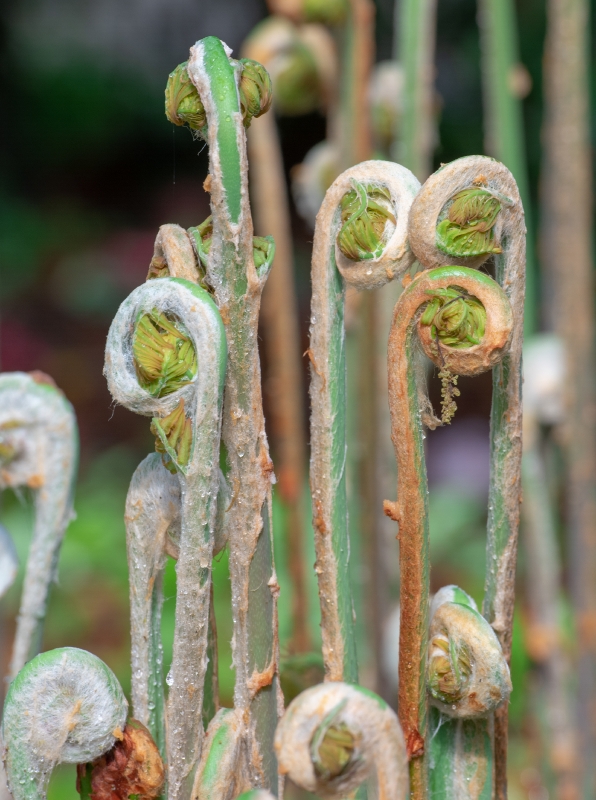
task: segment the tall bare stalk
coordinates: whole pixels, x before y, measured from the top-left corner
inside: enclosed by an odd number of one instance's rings
[[[545,772],[545,784],[557,800],[579,800],[581,793],[579,783],[579,758],[573,712],[571,702],[570,659],[565,647],[561,621],[562,603],[561,578],[563,570],[557,534],[557,516],[550,492],[553,481],[548,469],[547,453],[552,444],[543,426],[561,425],[564,417],[565,368],[562,342],[557,336],[547,335],[533,338],[524,349],[524,451],[522,465],[524,501],[522,505],[523,541],[526,557],[526,590],[529,619],[527,638],[529,654],[536,666],[536,683],[533,707],[540,731],[540,760]]]
[[[596,771],[593,766],[593,755],[596,748],[596,717],[591,704],[596,688],[596,414],[594,293],[592,238],[592,171],[589,120],[589,4],[583,0],[549,0],[544,66],[545,83],[544,158],[542,168],[541,205],[541,255],[547,281],[546,315],[549,326],[559,334],[564,344],[566,364],[567,411],[564,432],[567,492],[567,523],[570,557],[570,585],[577,629],[577,673],[578,679],[577,734],[584,773],[582,797],[596,796]]]
[[[487,153],[505,164],[515,177],[523,203],[528,234],[527,241],[527,277],[524,325],[526,334],[532,333],[537,327],[537,271],[535,261],[534,237],[527,169],[521,99],[528,88],[528,75],[519,61],[516,13],[513,0],[479,0],[479,20],[481,36],[485,126],[485,147]]]

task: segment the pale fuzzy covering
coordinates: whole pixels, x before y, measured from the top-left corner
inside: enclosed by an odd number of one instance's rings
[[[34,491],[35,517],[33,537],[28,558],[9,674],[12,678],[39,649],[50,584],[55,577],[60,547],[66,528],[73,517],[73,494],[78,458],[78,433],[73,407],[56,387],[39,384],[30,374],[17,372],[0,375],[0,427],[3,443],[16,451],[15,457],[3,466],[0,472],[0,490],[9,487],[15,489],[29,487]]]
[[[467,680],[463,697],[451,704],[447,704],[429,694],[429,701],[449,717],[466,719],[486,716],[508,700],[512,688],[509,669],[496,634],[488,623],[479,613],[473,600],[465,594],[469,605],[464,605],[457,597],[458,586],[446,586],[437,592],[431,605],[431,619],[429,632],[428,665],[434,656],[445,656],[444,651],[432,645],[432,638],[438,636],[448,642],[466,645],[470,657],[471,673]]]
[[[180,475],[180,532],[177,571],[177,596],[174,641],[167,707],[167,748],[169,800],[177,800],[189,797],[196,768],[200,757],[203,734],[201,715],[207,659],[211,571],[219,478],[219,450],[225,343],[223,328],[217,309],[209,296],[188,283],[171,278],[154,279],[133,291],[120,307],[108,334],[105,369],[109,388],[115,400],[137,413],[162,417],[171,412],[184,397],[187,415],[193,422],[193,442],[189,464]],[[141,315],[153,311],[173,314],[191,337],[196,351],[198,363],[197,375],[189,384],[164,398],[154,398],[139,385],[134,367],[132,345],[135,324]],[[155,550],[152,558],[160,559]]]
[[[117,735],[121,735],[127,718],[128,704],[114,674],[100,659],[88,652],[75,648],[61,648],[38,656],[27,664],[12,683],[5,703],[2,728],[6,772],[14,800],[45,800],[47,787],[53,769],[59,763],[84,763],[99,757],[113,746]]]
[[[408,766],[404,739],[397,717],[391,708],[373,693],[356,686],[338,682],[327,682],[306,690],[291,702],[277,728],[275,742],[280,771],[299,786],[324,798],[344,798],[371,776],[376,778],[378,789],[378,800],[405,800],[409,795]],[[314,734],[326,716],[335,708],[340,708],[332,724],[345,724],[356,739],[356,748],[350,763],[337,778],[327,781],[317,776],[311,758],[311,744]]]
[[[125,515],[129,577],[131,633],[132,701],[134,717],[153,731],[156,709],[150,705],[150,694],[157,694],[163,703],[163,649],[161,645],[161,630],[153,631],[153,625],[159,626],[163,601],[162,575],[166,560],[167,537],[172,529],[180,526],[180,480],[163,466],[160,454],[154,453],[146,457],[133,474],[126,501]],[[154,619],[154,604],[158,605]],[[160,643],[155,647],[156,638]]]

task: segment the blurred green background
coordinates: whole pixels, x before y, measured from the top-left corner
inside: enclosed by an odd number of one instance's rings
[[[163,92],[169,71],[186,58],[190,44],[208,33],[222,37],[237,53],[243,38],[267,12],[264,2],[253,0],[126,0],[4,0],[0,9],[0,100],[3,122],[0,131],[0,259],[1,281],[0,362],[3,371],[40,369],[50,374],[75,406],[81,433],[81,468],[75,506],[78,518],[69,527],[62,552],[58,582],[52,591],[44,648],[71,645],[92,650],[114,669],[126,690],[130,687],[127,572],[123,509],[130,476],[154,443],[146,420],[112,405],[102,373],[104,340],[118,304],[145,278],[158,225],[171,221],[187,227],[202,222],[209,212],[202,184],[207,172],[207,151],[186,132],[167,123],[163,110]],[[462,396],[454,426],[434,432],[428,442],[434,587],[456,581],[480,598],[483,584],[490,392],[490,376],[460,382]],[[440,109],[436,164],[483,150],[479,41],[474,0],[440,0],[435,81]],[[523,591],[521,587],[514,641],[511,762],[514,781],[511,798],[545,799],[533,752],[533,727],[527,712],[527,675],[531,666],[523,645]],[[518,4],[521,58],[531,77],[531,89],[523,102],[532,200],[536,204],[540,155],[541,64],[545,27],[544,0],[525,0]],[[219,635],[222,702],[230,704],[233,690],[230,650],[229,582],[225,552],[215,563],[214,578]],[[324,117],[314,114],[278,122],[287,173],[325,133]],[[306,350],[309,302],[310,229],[293,213],[301,326]],[[2,521],[14,536],[23,566],[33,519],[28,496],[6,494],[2,500]],[[291,630],[288,570],[284,534],[283,509],[274,505],[280,600],[281,646],[284,653]],[[0,602],[0,652],[2,673],[6,672],[21,579]],[[377,59],[390,58],[392,50],[393,2],[377,0]],[[61,769],[53,777],[51,800],[76,798],[73,769]],[[170,562],[165,585],[164,634],[167,646],[173,631],[174,570]],[[314,638],[318,636],[317,597],[312,574],[311,619]],[[302,557],[313,561],[312,544]]]

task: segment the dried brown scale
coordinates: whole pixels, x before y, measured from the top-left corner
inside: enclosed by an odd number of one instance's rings
[[[131,719],[121,734],[121,738],[107,754],[94,761],[91,765],[83,764],[77,765],[77,789],[80,793],[80,782],[90,765],[91,771],[91,800],[127,800],[132,795],[137,795],[140,800],[153,800],[159,797],[165,778],[164,766],[157,748],[148,730],[137,720]]]

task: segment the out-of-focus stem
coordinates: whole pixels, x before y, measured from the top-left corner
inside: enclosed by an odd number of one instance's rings
[[[298,652],[307,651],[310,645],[308,626],[308,604],[306,590],[306,565],[304,555],[304,517],[301,500],[306,467],[302,366],[297,301],[294,283],[292,243],[289,206],[281,151],[275,117],[271,112],[253,121],[248,132],[251,192],[255,210],[255,221],[258,232],[273,236],[276,246],[272,270],[264,290],[261,303],[261,321],[268,362],[268,372],[265,388],[269,401],[273,439],[276,450],[276,472],[280,495],[288,510],[288,529],[289,565],[293,586],[292,614],[293,624],[293,648]]]
[[[541,254],[548,283],[546,314],[549,326],[561,336],[565,349],[566,365],[567,413],[564,427],[567,489],[567,523],[570,558],[570,584],[577,625],[578,660],[577,665],[578,685],[577,737],[584,771],[582,797],[596,797],[596,771],[592,762],[596,744],[596,716],[591,703],[596,689],[596,410],[594,320],[594,288],[591,222],[592,216],[592,173],[589,125],[589,4],[583,0],[549,0],[545,57],[545,113],[541,203],[542,207]]]
[[[516,181],[524,208],[527,231],[527,264],[526,295],[524,315],[524,329],[526,334],[532,333],[537,327],[537,275],[533,229],[527,169],[521,99],[516,89],[516,73],[520,69],[518,47],[517,25],[513,0],[479,0],[479,20],[481,35],[483,87],[485,118],[485,145],[487,153],[505,164],[512,173]]]
[[[78,432],[73,408],[51,379],[42,373],[16,373],[0,375],[0,442],[2,449],[0,456],[0,488],[29,488],[34,492],[35,514],[34,530],[27,563],[9,672],[10,680],[41,649],[43,629],[50,586],[55,577],[60,548],[66,528],[73,515],[72,505],[78,461]]]
[[[422,181],[427,178],[432,169],[434,82],[435,68],[434,63],[436,23],[436,0],[400,0],[397,5],[395,20],[396,27],[395,42],[396,56],[404,71],[403,114],[400,133],[394,147],[395,160],[407,167]]]
[[[573,721],[569,712],[568,660],[562,646],[559,619],[560,595],[560,556],[557,543],[552,504],[548,489],[549,483],[540,446],[540,433],[537,420],[526,415],[524,422],[524,452],[522,466],[524,501],[522,508],[524,522],[523,541],[525,546],[527,579],[526,588],[530,621],[529,633],[530,655],[537,662],[539,681],[537,703],[540,715],[544,722],[543,757],[554,779],[556,800],[578,800],[582,795],[577,781],[579,762]]]
[[[370,157],[371,144],[370,123],[368,109],[369,80],[374,58],[374,26],[375,8],[371,0],[349,0],[349,9],[345,25],[341,33],[341,66],[339,120],[335,134],[338,138],[340,157],[340,167],[342,171]]]

